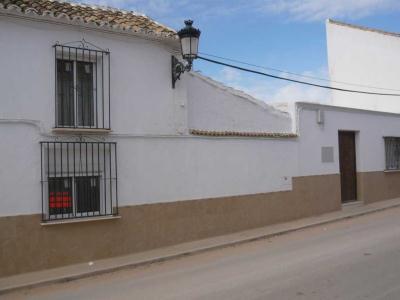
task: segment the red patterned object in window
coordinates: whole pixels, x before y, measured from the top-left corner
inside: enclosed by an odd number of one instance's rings
[[[67,191],[63,191],[65,192],[50,192],[49,199],[49,207],[52,208],[72,208],[72,198],[69,192]]]

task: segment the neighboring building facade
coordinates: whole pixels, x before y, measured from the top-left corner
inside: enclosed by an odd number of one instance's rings
[[[400,94],[400,84],[398,79],[400,75],[400,59],[398,54],[400,50],[400,34],[396,33],[387,32],[375,29],[352,25],[330,20],[328,20],[326,26],[329,73],[332,84],[336,87],[380,93]],[[400,107],[399,96],[385,96],[361,94],[349,94],[337,91],[332,91],[332,104],[341,106],[400,113]],[[353,85],[342,84],[341,82],[359,84]]]
[[[400,196],[399,173],[383,171],[398,169],[399,143],[395,137],[400,128],[400,115],[302,103],[297,103],[290,113],[280,111],[243,93],[224,86],[194,72],[184,74],[174,90],[171,86],[171,55],[179,55],[179,42],[174,31],[143,16],[116,10],[46,1],[35,2],[1,1],[0,6],[0,91],[0,135],[3,139],[0,148],[0,277],[20,273],[126,254],[319,214],[341,209],[342,201],[361,200],[366,203]],[[343,162],[353,167],[343,170]],[[380,184],[377,189],[371,182]]]

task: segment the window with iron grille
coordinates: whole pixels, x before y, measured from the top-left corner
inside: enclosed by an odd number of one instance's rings
[[[398,137],[384,137],[385,143],[385,148],[386,166],[386,170],[399,170],[400,168],[400,138]]]
[[[55,127],[58,128],[78,128],[101,129],[111,129],[110,114],[110,53],[107,51],[87,48],[86,44],[82,43],[82,47],[72,47],[58,44],[54,46],[55,52]]]
[[[51,141],[47,142],[41,142],[41,172],[42,194],[42,219],[45,221],[86,217],[115,215],[118,214],[117,181],[117,160],[116,143],[108,142],[68,142]]]

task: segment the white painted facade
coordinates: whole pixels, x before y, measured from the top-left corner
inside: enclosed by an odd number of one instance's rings
[[[0,15],[0,121],[0,216],[41,213],[40,154],[39,142],[66,138],[54,133],[54,54],[52,46],[57,42],[79,41],[83,38],[98,46],[109,49],[111,53],[111,133],[99,138],[118,143],[118,197],[120,206],[134,205],[292,190],[292,177],[339,173],[338,152],[338,130],[357,130],[357,169],[363,172],[384,170],[384,150],[383,135],[396,135],[400,130],[400,115],[300,103],[288,114],[277,110],[242,93],[223,86],[198,74],[183,74],[175,89],[171,89],[171,55],[176,53],[177,44],[77,26]],[[297,132],[299,138],[256,138],[195,136],[190,134],[190,129],[247,132]],[[334,147],[334,162],[321,163],[321,147]],[[317,123],[317,110],[322,111],[322,124]],[[330,49],[330,59],[336,56]]]
[[[189,129],[237,130],[263,132],[287,132],[292,124],[288,115],[233,91],[222,91],[219,85],[198,75],[183,74],[175,89],[171,88],[171,56],[178,50],[179,42],[163,41],[93,28],[19,16],[0,14],[0,88],[2,92],[0,106],[0,135],[2,139],[0,150],[0,215],[4,216],[36,213],[41,213],[40,156],[39,142],[68,139],[51,131],[55,124],[55,73],[54,44],[85,40],[111,51],[111,134],[86,138],[118,142],[118,198],[120,206],[277,191],[291,189],[291,182],[288,176],[293,173],[295,153],[294,140],[222,138],[208,138],[189,135]],[[278,171],[270,172],[278,162],[280,166]],[[245,120],[253,120],[247,126]]]
[[[384,32],[382,31],[350,25],[328,20],[326,24],[327,39],[328,61],[330,78],[334,86],[347,89],[384,93],[400,94],[400,83],[398,79],[400,76],[400,34]],[[336,91],[332,91],[332,104],[340,106],[382,111],[400,113],[400,106],[399,97],[347,93]],[[339,82],[359,84],[359,86],[343,84]],[[384,89],[377,89],[372,87],[386,88]]]
[[[191,73],[191,79],[188,83],[188,94],[189,104],[188,108],[189,122],[189,127],[203,130],[255,132],[265,131],[276,132],[289,132],[292,130],[291,125],[291,120],[289,115],[272,107],[264,102],[256,99],[242,92],[233,89],[218,83],[210,79],[195,73]],[[268,118],[264,117],[268,114]]]
[[[175,134],[180,126],[186,127],[186,121],[180,105],[180,98],[183,94],[184,85],[180,85],[180,89],[175,90],[171,89],[170,72],[170,58],[175,48],[159,42],[118,34],[107,34],[101,31],[85,29],[81,27],[27,20],[1,16],[0,22],[1,66],[0,78],[2,94],[2,106],[0,112],[0,119],[24,119],[39,121],[47,133],[54,125],[54,89],[55,83],[54,50],[53,46],[56,42],[63,43],[82,40],[84,38],[99,47],[111,50],[111,78],[112,116],[119,116],[112,118],[112,130],[119,134]]]
[[[357,172],[364,172],[385,171],[385,153],[384,136],[399,136],[400,128],[400,115],[397,114],[340,107],[307,103],[297,103],[298,126],[300,135],[298,141],[298,156],[299,176],[305,176],[323,174],[335,174],[339,173],[338,131],[356,131],[356,156]],[[334,162],[330,163],[321,163],[321,147],[333,147],[334,151]],[[321,111],[323,115],[323,124],[317,124],[317,111]]]

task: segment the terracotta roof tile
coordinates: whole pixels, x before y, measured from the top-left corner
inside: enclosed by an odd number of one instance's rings
[[[113,8],[89,5],[72,3],[64,1],[40,0],[0,0],[0,10],[16,10],[24,14],[33,13],[41,17],[50,16],[56,18],[64,17],[71,21],[81,20],[83,22],[89,24],[93,24],[100,27],[110,27],[114,29],[125,30],[150,35],[167,38],[176,38],[176,32],[172,29],[160,24],[146,16],[134,12],[119,10]]]
[[[253,137],[274,138],[294,138],[298,137],[298,135],[294,133],[288,133],[280,132],[282,133],[264,132],[249,132],[227,131],[212,131],[206,130],[190,129],[190,133],[194,135],[205,136],[226,137],[230,136],[235,137]]]

